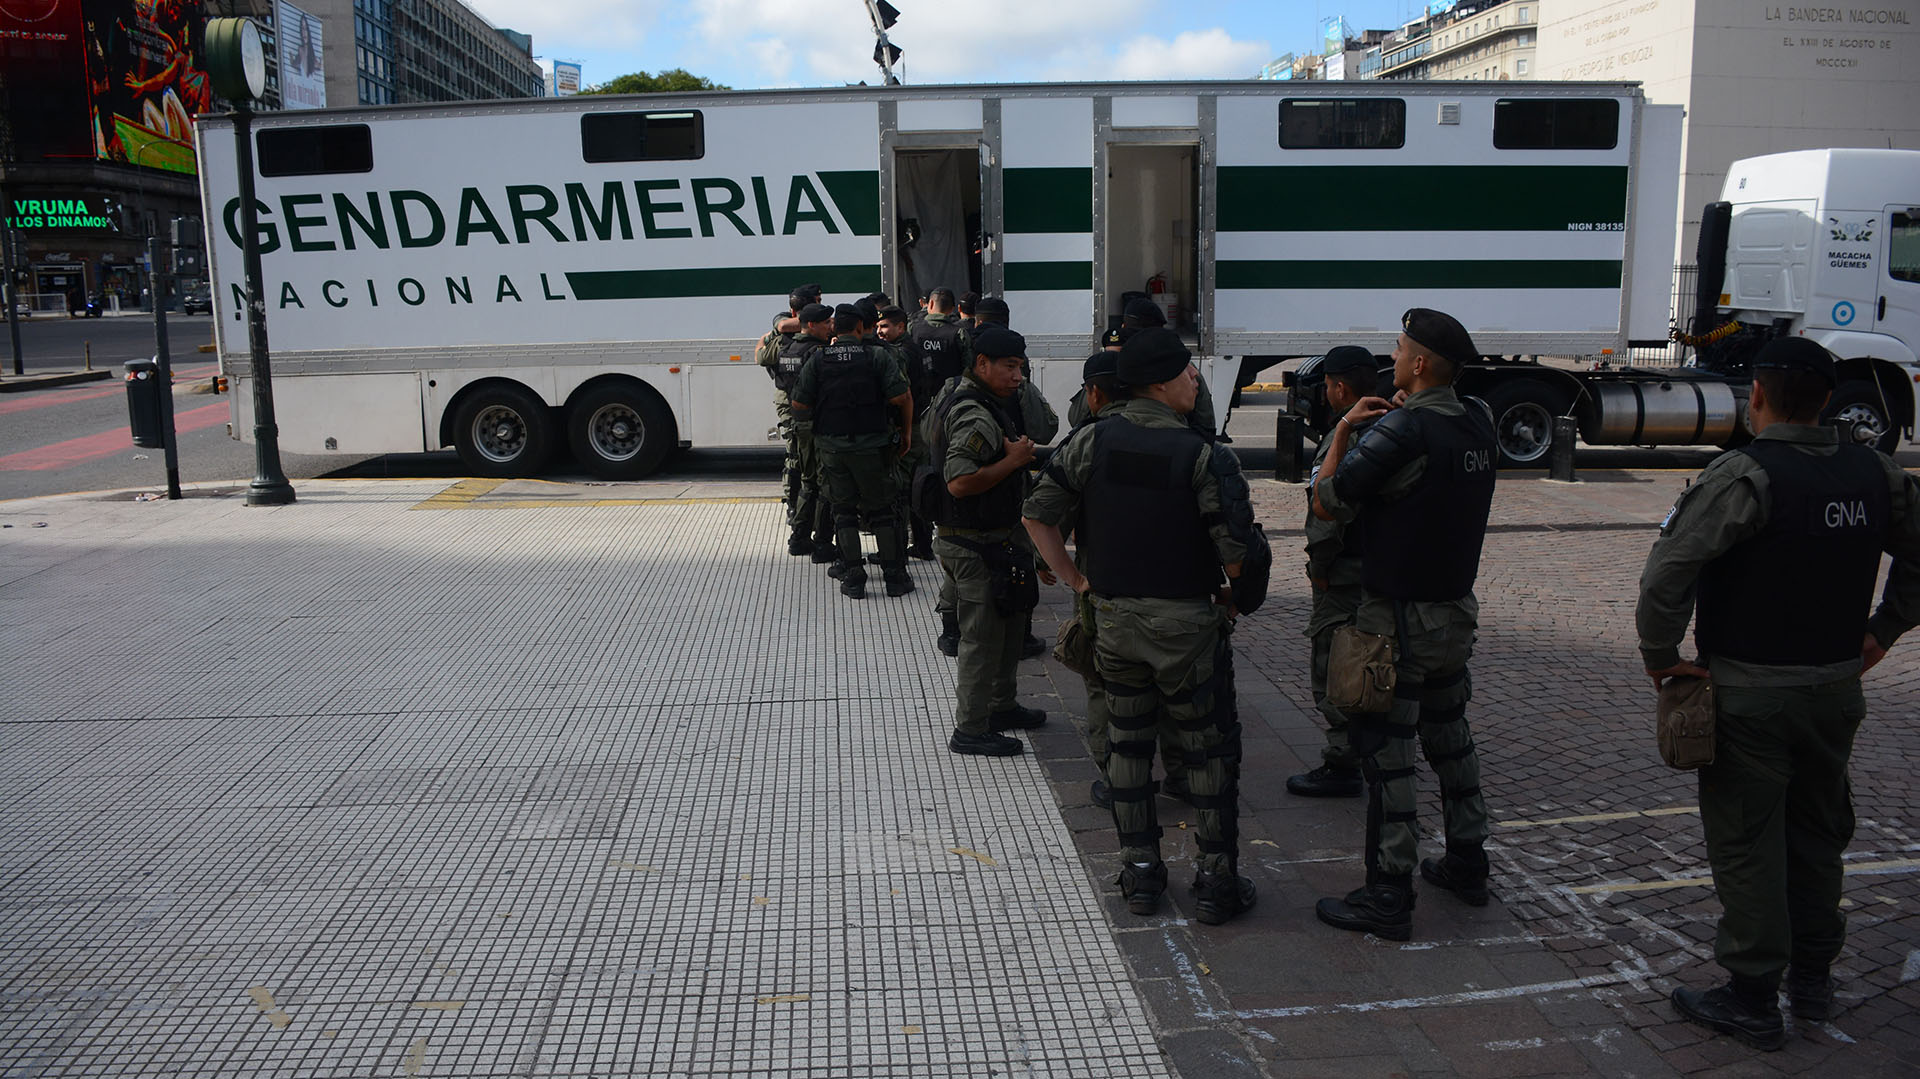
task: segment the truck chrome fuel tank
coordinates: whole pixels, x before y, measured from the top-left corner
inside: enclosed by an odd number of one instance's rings
[[[1741,417],[1741,404],[1727,383],[1713,379],[1670,378],[1600,382],[1588,385],[1594,402],[1582,417],[1581,436],[1588,444],[1647,445],[1718,444],[1728,441]]]

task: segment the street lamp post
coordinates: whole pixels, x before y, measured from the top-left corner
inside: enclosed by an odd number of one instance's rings
[[[257,232],[254,155],[251,134],[251,103],[265,87],[264,55],[257,27],[247,18],[208,19],[205,36],[209,75],[216,93],[234,103],[234,126],[236,143],[251,379],[253,394],[256,473],[247,493],[247,505],[283,505],[295,502],[295,492],[282,471],[272,390],[263,279]]]

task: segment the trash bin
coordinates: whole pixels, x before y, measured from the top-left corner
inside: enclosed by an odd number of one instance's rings
[[[157,359],[131,360],[127,364],[126,384],[130,425],[133,444],[141,448],[164,448],[165,444],[162,392],[167,392],[161,383]]]

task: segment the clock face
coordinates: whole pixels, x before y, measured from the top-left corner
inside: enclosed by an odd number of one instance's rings
[[[249,20],[242,25],[239,42],[242,71],[250,96],[256,98],[264,91],[266,84],[266,75],[264,51],[257,27]]]

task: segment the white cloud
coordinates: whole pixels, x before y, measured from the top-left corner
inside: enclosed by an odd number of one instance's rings
[[[1213,28],[1207,30],[1182,32],[1171,41],[1151,36],[1141,36],[1128,41],[1117,55],[1109,78],[1133,80],[1232,78],[1250,78],[1273,56],[1266,41],[1237,41],[1225,29]]]

